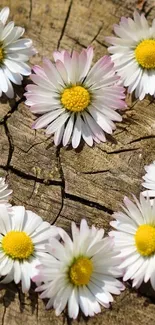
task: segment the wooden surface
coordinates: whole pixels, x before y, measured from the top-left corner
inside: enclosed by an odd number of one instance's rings
[[[99,227],[103,227],[108,231],[112,213],[117,210],[124,196],[132,193],[139,195],[141,188],[141,178],[144,173],[144,165],[150,163],[155,157],[155,105],[152,100],[148,98],[141,102],[134,101],[128,97],[128,109],[123,115],[123,123],[117,123],[117,128],[113,135],[106,144],[95,145],[92,149],[83,144],[77,151],[70,148],[55,148],[52,138],[47,138],[42,130],[36,131],[30,129],[34,117],[24,104],[23,91],[28,80],[24,80],[24,87],[16,88],[17,94],[16,99],[9,101],[4,97],[0,99],[0,175],[6,175],[13,192],[12,204],[24,205],[52,223],[64,227],[68,232],[72,219],[78,223],[83,217],[87,218],[89,224],[94,224]],[[104,40],[104,36],[111,35],[113,24],[118,22],[122,15],[131,16],[136,4],[136,0],[47,0],[1,0],[0,4],[2,7],[6,5],[10,6],[12,19],[19,25],[24,26],[26,30],[26,36],[32,38],[39,54],[31,60],[31,64],[40,63],[43,56],[52,57],[52,51],[57,48],[74,49],[80,50],[90,44],[94,45],[95,53],[94,62],[102,56],[107,53],[107,46]],[[77,321],[70,322],[65,312],[57,319],[53,310],[45,311],[44,303],[39,299],[32,289],[29,295],[24,296],[21,292],[20,287],[13,284],[1,288],[0,295],[0,323],[4,325],[32,324],[37,325],[85,324],[92,325],[106,324],[115,325],[155,325],[155,311],[154,300],[142,295],[131,289],[128,283],[126,291],[116,298],[110,310],[102,309],[102,313],[91,319],[85,319],[81,314]],[[150,22],[155,16],[154,0],[148,1],[138,1],[139,8],[144,10]]]

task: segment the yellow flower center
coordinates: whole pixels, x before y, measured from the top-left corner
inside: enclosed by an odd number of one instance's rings
[[[77,286],[83,285],[87,285],[89,283],[90,279],[93,269],[93,265],[91,260],[85,257],[80,257],[74,262],[70,268],[69,272],[69,276],[72,283]]]
[[[64,90],[61,96],[61,102],[65,108],[69,110],[74,112],[78,112],[82,111],[89,105],[90,101],[90,95],[88,91],[84,87],[80,86],[72,86],[72,87],[64,89]]]
[[[136,59],[139,64],[140,65],[144,68],[149,69],[154,69],[155,67],[155,40],[147,39],[148,40],[144,40],[136,47],[135,51],[135,55]]]
[[[13,259],[18,259],[20,260],[27,259],[32,255],[34,251],[34,247],[33,243],[31,239],[25,232],[21,231],[10,231],[3,237],[2,242],[2,248],[3,250],[6,254],[7,255]]]
[[[2,64],[4,59],[4,51],[2,47],[0,47],[0,64]]]
[[[137,249],[140,254],[144,256],[150,256],[150,255],[155,253],[155,227],[154,227],[150,225],[140,225],[135,235],[135,241]]]

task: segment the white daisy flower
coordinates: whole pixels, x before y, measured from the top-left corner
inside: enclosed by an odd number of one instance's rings
[[[122,258],[122,262],[118,268],[123,269],[124,275],[123,280],[126,281],[132,278],[133,282],[132,285],[137,288],[141,285],[144,280],[145,283],[150,280],[152,286],[155,291],[155,200],[152,205],[149,199],[145,199],[141,193],[140,196],[140,202],[134,197],[136,204],[131,201],[125,196],[124,201],[125,207],[123,207],[124,212],[118,212],[113,215],[116,220],[117,221],[113,221],[109,224],[117,230],[115,231],[111,231],[110,234],[115,240],[115,248],[121,252],[118,257]]]
[[[46,134],[54,134],[54,141],[55,145],[59,145],[61,141],[65,147],[70,141],[75,149],[80,145],[81,136],[89,146],[92,146],[94,141],[98,143],[106,141],[104,132],[111,134],[115,128],[113,121],[121,121],[122,117],[116,112],[116,109],[122,109],[126,107],[124,100],[124,88],[117,84],[119,77],[115,75],[115,71],[112,64],[110,57],[106,56],[102,57],[92,68],[90,68],[93,56],[93,47],[88,47],[79,54],[73,50],[72,56],[66,51],[58,52],[54,52],[55,65],[48,59],[44,59],[43,64],[43,68],[36,66],[32,69],[36,73],[30,76],[35,85],[28,85],[26,88],[27,92],[25,95],[27,99],[25,103],[31,107],[31,112],[42,115],[37,119],[32,128],[38,129],[46,127]]]
[[[0,177],[0,204],[7,204],[9,199],[12,192],[12,190],[10,189],[8,189],[8,184],[6,183],[4,178]]]
[[[120,294],[120,291],[124,289],[123,283],[116,279],[121,274],[117,268],[119,261],[120,260],[114,256],[116,255],[113,250],[113,240],[109,237],[103,239],[104,233],[103,229],[98,230],[94,226],[90,229],[85,220],[81,220],[80,229],[77,228],[74,222],[72,224],[72,241],[64,230],[58,228],[58,232],[63,242],[60,242],[56,239],[51,239],[49,243],[46,247],[48,254],[41,258],[41,264],[38,268],[39,272],[37,276],[32,279],[35,281],[44,283],[36,289],[37,292],[44,291],[40,296],[42,298],[49,298],[49,300],[46,307],[49,308],[53,306],[58,316],[65,308],[68,302],[68,311],[69,317],[75,319],[78,315],[80,307],[85,316],[93,316],[101,311],[100,304],[107,308],[113,300],[112,294]]]
[[[9,8],[7,7],[0,12],[0,96],[2,96],[2,92],[4,92],[8,98],[13,98],[14,94],[13,86],[12,86],[11,82],[18,85],[21,85],[23,79],[22,75],[26,76],[30,75],[31,71],[30,67],[26,62],[28,61],[30,56],[34,55],[36,52],[32,46],[32,41],[29,39],[19,39],[24,33],[24,28],[14,26],[14,22],[10,22],[5,26],[9,13]]]
[[[125,87],[128,87],[128,92],[131,93],[135,90],[135,96],[141,100],[145,97],[146,94],[155,95],[155,18],[150,28],[144,14],[140,15],[135,10],[134,15],[134,19],[122,17],[119,25],[114,25],[114,30],[117,37],[106,37],[107,42],[113,45],[108,49],[112,56],[111,56],[118,74],[122,79]]]
[[[0,276],[5,276],[1,283],[10,283],[13,279],[16,284],[21,281],[22,289],[23,292],[27,292],[30,288],[31,283],[31,279],[37,272],[36,265],[38,265],[40,257],[45,255],[44,250],[45,245],[48,241],[49,236],[58,234],[57,233],[56,227],[52,226],[47,222],[43,221],[41,217],[32,212],[28,210],[26,211],[23,206],[15,206],[8,210],[6,206],[2,205],[0,209]]]
[[[142,193],[145,197],[149,196],[147,197],[155,198],[155,160],[154,162],[147,166],[145,166],[145,169],[146,173],[144,177],[143,175],[143,178],[145,182],[142,183],[143,187],[144,187],[148,190],[143,191]]]

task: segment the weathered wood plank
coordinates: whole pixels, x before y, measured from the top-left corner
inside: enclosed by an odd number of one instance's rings
[[[128,97],[128,109],[123,115],[123,123],[117,123],[117,128],[113,135],[106,144],[95,145],[92,149],[82,144],[77,151],[67,148],[55,149],[52,138],[47,138],[42,129],[36,132],[30,128],[34,118],[24,103],[24,86],[29,81],[25,80],[23,86],[17,89],[17,95],[15,100],[8,101],[5,97],[0,100],[0,174],[6,176],[10,185],[14,191],[12,200],[13,204],[21,204],[41,215],[44,219],[63,227],[70,232],[70,222],[74,219],[78,224],[82,218],[87,218],[89,225],[93,223],[99,227],[104,227],[108,233],[112,212],[118,209],[124,195],[132,193],[139,195],[141,188],[141,178],[144,172],[144,165],[151,162],[154,158],[155,144],[155,104],[148,99],[141,102],[133,101]],[[122,15],[131,15],[136,4],[136,0],[59,0],[16,0],[1,0],[1,7],[9,5],[11,10],[11,17],[17,24],[25,27],[27,36],[33,39],[35,46],[39,52],[37,56],[31,59],[31,64],[40,64],[42,57],[47,56],[52,59],[52,51],[57,48],[74,49],[80,50],[90,44],[94,45],[95,51],[94,61],[103,55],[107,53],[107,45],[103,37],[112,34],[112,25],[118,22]],[[52,324],[71,324],[65,312],[57,319],[53,310],[45,311],[44,303],[39,299],[32,289],[29,295],[23,295],[19,287],[14,284],[2,287],[0,295],[1,324],[19,325],[24,323],[37,325]],[[126,291],[120,297],[116,298],[111,310],[102,309],[102,314],[87,321],[80,315],[78,320],[72,324],[84,324],[127,325],[145,325],[148,321],[150,325],[154,325],[155,311],[153,303],[145,297],[137,294],[128,283]],[[155,9],[151,0],[145,2],[144,10],[150,20],[155,17]]]

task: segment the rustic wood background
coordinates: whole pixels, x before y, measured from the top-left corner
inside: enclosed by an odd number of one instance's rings
[[[123,116],[123,123],[117,123],[117,129],[106,144],[95,145],[92,149],[83,144],[77,151],[70,148],[56,148],[53,144],[53,139],[45,136],[43,130],[35,131],[31,129],[32,122],[35,118],[24,104],[23,91],[28,80],[24,80],[24,86],[16,89],[17,95],[15,100],[8,100],[4,97],[0,99],[0,174],[6,176],[13,193],[12,204],[23,205],[37,213],[50,222],[63,227],[68,231],[72,220],[79,223],[82,217],[86,217],[89,223],[109,230],[109,222],[114,211],[118,209],[124,195],[131,193],[139,194],[141,190],[141,178],[144,173],[144,165],[150,163],[155,157],[155,105],[152,99],[147,98],[142,103],[128,97],[128,109]],[[31,64],[40,63],[44,55],[52,59],[52,51],[56,49],[76,49],[80,51],[82,47],[86,47],[90,44],[94,45],[95,53],[94,62],[108,52],[104,37],[112,33],[113,24],[118,22],[122,15],[131,16],[136,7],[145,12],[150,22],[155,16],[155,4],[153,0],[147,1],[125,0],[8,0],[0,0],[1,7],[8,5],[11,11],[11,19],[26,29],[26,36],[32,38],[39,54],[31,60]],[[32,324],[37,325],[83,324],[138,325],[155,325],[155,312],[154,299],[149,297],[149,291],[145,296],[132,289],[129,283],[125,292],[116,298],[110,310],[102,309],[102,313],[91,319],[87,319],[80,315],[78,320],[73,322],[68,319],[65,312],[57,319],[53,310],[45,311],[44,303],[39,299],[32,289],[30,293],[24,296],[19,287],[13,284],[1,287],[0,294],[0,320],[2,325]]]

